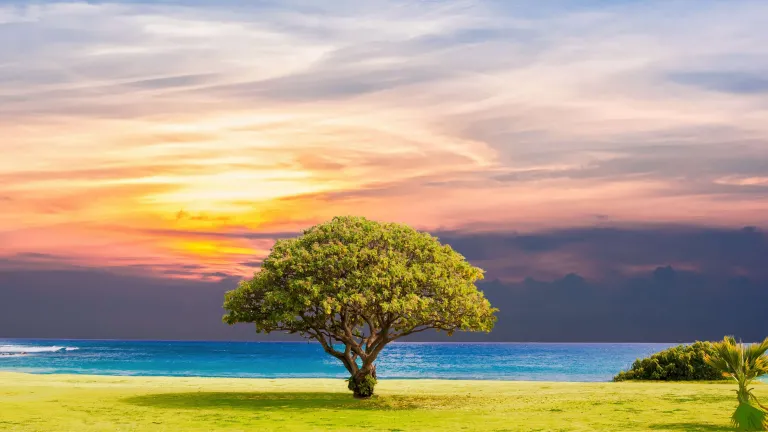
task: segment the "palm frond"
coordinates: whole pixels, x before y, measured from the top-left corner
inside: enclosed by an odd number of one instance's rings
[[[732,377],[738,384],[737,396],[740,404],[732,416],[733,425],[739,430],[768,430],[768,409],[759,402],[748,385],[757,377],[768,374],[768,337],[762,343],[752,344],[737,343],[734,337],[726,336],[721,342],[715,343],[712,355],[705,357],[705,361],[710,365],[723,373],[723,375]]]

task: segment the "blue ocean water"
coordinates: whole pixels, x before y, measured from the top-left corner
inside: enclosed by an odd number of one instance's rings
[[[325,354],[318,344],[306,342],[197,342],[175,341],[51,340],[12,339],[0,341],[0,370],[46,374],[84,374],[162,376],[244,377],[278,378],[287,377],[323,377],[344,378],[347,372],[336,359]],[[564,381],[607,381],[620,370],[628,368],[635,359],[671,346],[667,344],[641,344],[621,343],[599,344],[515,343],[393,343],[384,350],[377,364],[377,374],[383,378],[419,378]]]

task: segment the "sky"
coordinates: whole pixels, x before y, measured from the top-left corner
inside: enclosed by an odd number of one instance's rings
[[[768,301],[768,84],[768,3],[761,1],[506,1],[498,0],[350,1],[170,1],[90,2],[2,0],[0,4],[0,295],[0,335],[70,337],[246,338],[250,333],[219,328],[220,294],[254,272],[274,242],[337,215],[362,215],[376,220],[404,222],[437,235],[486,270],[487,292],[499,304],[510,304],[492,338],[524,340],[622,339],[589,321],[598,308],[616,313],[604,318],[629,339],[665,340],[664,329],[637,331],[627,317],[657,317],[669,327],[698,313],[716,314],[717,299],[732,298],[735,289]],[[548,329],[514,305],[568,299],[570,286],[587,290],[557,312],[585,325],[578,334],[559,326]],[[745,317],[723,316],[722,325],[682,327],[678,339],[747,332],[754,322],[768,323],[757,310]],[[116,320],[113,330],[60,323],[71,315]],[[703,302],[696,307],[675,303],[683,290]],[[200,314],[213,317],[209,328],[187,325]],[[38,324],[24,327],[8,317],[22,314]],[[177,298],[187,298],[191,309],[173,310]],[[681,307],[658,312],[653,303]],[[151,311],[156,320],[136,318]],[[674,314],[698,308],[681,318]]]

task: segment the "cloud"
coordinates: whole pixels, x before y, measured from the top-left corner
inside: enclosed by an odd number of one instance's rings
[[[316,101],[326,99],[346,98],[371,93],[427,82],[440,77],[431,71],[426,72],[395,70],[364,70],[343,72],[345,71],[319,72],[312,70],[291,76],[277,78],[261,81],[234,84],[213,88],[204,89],[205,92],[215,91],[217,95],[241,98],[253,98],[278,99],[284,101]]]
[[[140,232],[144,234],[155,236],[165,236],[183,238],[226,238],[237,239],[260,240],[274,240],[293,237],[297,236],[300,232],[284,232],[252,231],[240,229],[222,231],[198,231],[178,229],[168,229],[164,230],[152,229],[147,229]],[[132,230],[126,229],[130,232]]]
[[[188,87],[203,84],[208,84],[215,75],[209,74],[186,74],[166,77],[146,79],[135,81],[122,83],[120,86],[139,89],[156,89],[160,88],[164,89],[180,87]]]
[[[768,324],[762,307],[768,299],[768,280],[720,275],[714,277],[694,271],[682,271],[669,266],[655,269],[609,281],[599,281],[572,274],[550,280],[528,278],[519,282],[486,281],[480,285],[493,305],[500,309],[498,323],[491,334],[457,334],[447,339],[444,334],[424,333],[411,340],[578,342],[689,342],[699,339],[717,339],[728,333],[747,340],[758,340],[765,336],[759,332]],[[228,327],[221,322],[223,294],[237,285],[237,280],[230,278],[219,281],[148,278],[136,275],[117,274],[94,269],[62,270],[7,270],[0,270],[0,323],[6,337],[166,339],[221,340],[293,340],[292,336],[279,333],[267,336],[255,334],[250,326]],[[734,315],[723,311],[739,311]]]
[[[73,270],[0,271],[0,324],[4,330],[4,337],[94,338],[226,340],[238,339],[247,340],[252,338],[252,329],[248,327],[229,327],[221,322],[223,297],[224,292],[235,287],[236,283],[229,279],[221,282],[161,279],[115,274],[106,271],[81,269]]]
[[[761,340],[764,336],[754,327],[754,323],[766,323],[758,303],[768,300],[768,281],[734,277],[713,278],[696,272],[680,271],[670,267],[662,267],[638,275],[608,282],[595,281],[572,275],[551,281],[527,280],[515,283],[491,282],[481,285],[492,304],[500,309],[497,329],[488,336],[460,336],[469,340],[493,340],[571,342],[595,341],[600,342],[636,341],[641,342],[691,342],[695,340],[714,340],[730,333],[749,341]],[[736,314],[722,313],[725,311],[740,311]]]
[[[765,3],[701,1],[696,8],[670,2],[501,2],[497,0],[425,2],[296,2],[5,2],[0,5],[0,67],[0,134],[10,137],[0,161],[0,195],[3,203],[0,257],[26,253],[61,254],[65,250],[79,250],[78,262],[179,265],[189,261],[208,267],[180,273],[248,273],[246,251],[260,260],[273,234],[290,234],[340,213],[409,223],[422,229],[535,233],[597,225],[688,224],[729,227],[766,224],[762,216],[768,208],[765,105],[761,80],[768,68],[768,41],[761,18],[768,12]],[[541,260],[560,261],[588,276],[601,265],[581,263],[571,246]]]
[[[528,277],[551,280],[570,273],[585,275],[594,280],[608,282],[650,272],[659,267],[668,266],[718,278],[750,277],[759,280],[768,280],[768,270],[764,264],[764,257],[768,255],[768,237],[763,231],[749,227],[738,230],[687,226],[656,227],[627,227],[579,228],[519,234],[498,232],[478,233],[444,232],[435,234],[444,242],[450,244],[475,264],[487,270],[487,278],[516,282]]]
[[[739,94],[759,94],[768,92],[768,71],[758,75],[740,72],[691,72],[675,74],[670,74],[670,79],[675,82],[688,85],[698,86],[709,90]]]

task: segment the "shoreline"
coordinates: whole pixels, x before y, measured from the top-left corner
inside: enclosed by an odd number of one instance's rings
[[[347,376],[330,377],[326,376],[281,376],[277,377],[263,376],[227,376],[205,375],[155,375],[133,374],[109,374],[87,373],[81,374],[77,373],[39,372],[8,370],[0,368],[0,377],[4,374],[13,374],[35,376],[55,376],[93,378],[97,377],[118,379],[125,378],[175,379],[205,379],[238,380],[258,380],[265,381],[288,380],[314,380],[345,381]],[[487,378],[473,378],[461,377],[457,378],[447,377],[442,378],[430,377],[425,378],[415,377],[389,377],[379,375],[379,382],[426,382],[433,381],[437,382],[472,383],[527,383],[550,384],[565,383],[578,384],[600,384],[613,383],[612,379],[596,381],[573,381],[544,379],[546,380],[523,379]]]
[[[271,382],[283,381],[296,382],[302,381],[331,382],[345,382],[347,378],[339,377],[238,377],[204,376],[145,375],[117,375],[95,374],[49,373],[45,373],[10,371],[0,369],[0,380],[6,376],[29,377],[59,377],[64,379],[75,380],[79,378],[85,380],[145,380],[218,380],[227,381],[231,380],[242,381]],[[515,383],[544,385],[551,384],[605,384],[614,383],[610,381],[553,381],[488,379],[418,378],[392,378],[380,377],[378,382],[404,382],[411,383],[415,382],[424,383],[434,382],[447,383]]]
[[[0,369],[0,382],[3,378],[12,377],[36,377],[53,379],[58,378],[74,381],[80,379],[86,381],[100,380],[105,381],[143,380],[152,381],[172,380],[187,381],[193,380],[216,381],[227,381],[244,382],[248,381],[261,382],[288,382],[297,383],[302,381],[323,383],[328,382],[334,383],[345,382],[347,378],[337,377],[243,377],[150,375],[113,375],[91,374],[43,373],[8,371]],[[733,385],[728,381],[645,381],[641,380],[616,382],[612,381],[568,381],[534,380],[475,379],[429,378],[393,378],[379,377],[379,383],[417,383],[427,385],[431,383],[454,384],[476,384],[480,383],[494,385],[565,385],[623,385],[630,384],[653,385],[697,385],[701,384],[714,385]],[[764,385],[768,383],[756,380],[755,385]]]

